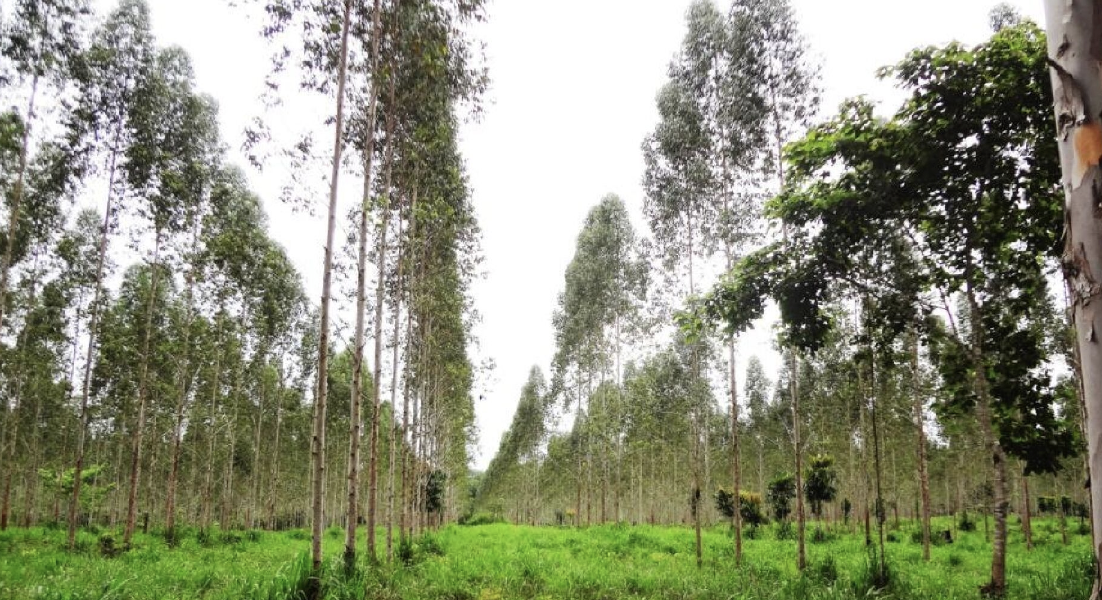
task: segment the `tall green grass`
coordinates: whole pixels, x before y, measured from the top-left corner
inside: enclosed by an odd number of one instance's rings
[[[930,563],[923,562],[912,524],[890,532],[886,549],[891,578],[886,588],[872,585],[873,562],[861,532],[850,533],[827,525],[820,542],[808,543],[809,568],[801,574],[795,569],[795,542],[777,539],[773,528],[762,528],[753,539],[744,539],[744,567],[735,569],[730,529],[724,525],[704,531],[705,563],[696,568],[691,528],[609,525],[583,529],[520,527],[501,523],[449,528],[416,539],[396,563],[370,566],[362,555],[351,570],[343,564],[341,535],[325,535],[326,559],[318,591],[323,600],[403,599],[502,600],[515,598],[600,600],[625,599],[849,599],[866,598],[975,600],[989,575],[990,549],[982,530],[958,534],[953,543],[934,546]],[[98,536],[82,531],[78,553],[64,550],[64,532],[34,529],[0,532],[0,599],[108,599],[112,600],[183,599],[307,600],[312,589],[308,534],[301,531],[279,533],[213,532],[206,537],[185,531],[175,548],[156,535],[138,535],[134,549],[110,559],[101,555]],[[1064,546],[1055,521],[1035,522],[1035,549],[1027,552],[1018,530],[1012,531],[1008,559],[1009,599],[1059,600],[1088,596],[1093,565],[1088,538],[1071,526],[1069,546]],[[935,522],[935,529],[949,529],[949,520]]]

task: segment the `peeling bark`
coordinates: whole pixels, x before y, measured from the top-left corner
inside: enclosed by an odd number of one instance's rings
[[[1098,120],[1102,107],[1102,41],[1098,38],[1102,27],[1102,6],[1089,0],[1045,0],[1049,60],[1054,96],[1054,105],[1066,203],[1064,274],[1070,296],[1070,308],[1075,327],[1086,422],[1093,545],[1096,558],[1102,553],[1100,541],[1102,530],[1102,351],[1095,330],[1099,322],[1101,304],[1096,298],[1102,289],[1102,212],[1099,207],[1102,173],[1098,165],[1102,152],[1102,127]],[[1100,572],[1096,570],[1092,599],[1099,596]]]

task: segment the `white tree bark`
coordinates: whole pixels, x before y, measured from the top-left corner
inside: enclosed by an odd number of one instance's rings
[[[1049,61],[1052,79],[1059,148],[1066,199],[1066,214],[1064,267],[1081,364],[1090,475],[1091,515],[1095,556],[1099,555],[1099,537],[1102,532],[1102,354],[1097,331],[1102,303],[1094,301],[1102,289],[1102,218],[1099,205],[1102,195],[1102,173],[1099,169],[1099,160],[1102,156],[1102,125],[1099,120],[1102,103],[1102,2],[1086,0],[1045,0]],[[1098,572],[1091,598],[1099,597]]]

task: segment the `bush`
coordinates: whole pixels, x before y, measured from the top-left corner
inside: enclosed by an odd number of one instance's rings
[[[234,545],[239,543],[242,541],[242,537],[238,534],[232,531],[224,531],[219,535],[219,540],[222,544],[229,545]]]
[[[825,560],[815,565],[812,572],[814,578],[828,585],[835,583],[838,578],[838,570],[832,554],[828,554]]]
[[[459,525],[470,526],[475,526],[505,522],[500,516],[486,511],[478,511],[464,519],[459,520]]]
[[[975,521],[970,518],[968,512],[963,512],[961,517],[958,523],[958,528],[962,531],[969,532],[976,531],[976,525]]]
[[[113,558],[121,554],[122,549],[116,546],[114,538],[110,535],[103,535],[98,538],[98,547],[101,555],[107,558]]]

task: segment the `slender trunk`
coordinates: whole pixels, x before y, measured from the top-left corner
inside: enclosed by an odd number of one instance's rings
[[[912,333],[911,363],[914,409],[914,417],[917,431],[918,471],[918,481],[920,490],[921,508],[921,521],[923,545],[923,560],[930,561],[930,505],[929,484],[925,433],[924,428],[924,404],[921,392],[919,365],[918,333]]]
[[[216,404],[220,389],[222,346],[222,330],[224,315],[219,314],[214,317],[218,321],[216,337],[213,377],[208,413],[208,450],[203,489],[201,527],[205,532],[210,526],[211,522],[215,444],[217,435],[216,418]]]
[[[100,304],[103,293],[103,283],[107,249],[113,206],[113,196],[118,150],[112,152],[109,170],[107,198],[97,257],[95,287],[90,311],[88,333],[88,343],[84,368],[80,407],[76,454],[74,469],[73,490],[69,505],[67,546],[71,550],[75,549],[75,542],[83,468],[85,456],[85,444],[89,420],[88,407],[94,351],[100,313]],[[120,133],[117,128],[113,148],[117,148]]]
[[[358,523],[360,448],[362,433],[361,405],[363,394],[362,386],[365,337],[367,240],[369,211],[373,179],[373,165],[375,149],[375,125],[377,109],[379,74],[377,70],[381,38],[380,31],[381,8],[379,0],[375,0],[373,8],[373,28],[371,52],[369,60],[371,77],[363,156],[364,166],[364,182],[359,216],[355,331],[351,389],[348,467],[347,476],[347,504],[345,550],[344,555],[346,566],[354,566],[356,549],[356,532]],[[378,382],[373,380],[372,385],[377,386]]]
[[[798,362],[794,350],[789,349],[790,371],[789,391],[791,395],[793,423],[793,444],[795,456],[796,517],[797,521],[797,568],[802,571],[806,568],[804,490],[802,468],[802,449],[798,387],[797,376]]]
[[[323,264],[323,279],[320,312],[319,353],[312,439],[312,567],[314,584],[319,587],[322,562],[322,540],[324,513],[324,494],[326,418],[330,307],[331,285],[336,226],[337,197],[343,147],[345,90],[347,75],[348,43],[350,27],[351,0],[345,0],[341,26],[342,30],[339,62],[334,135],[334,144],[327,216],[327,230]]]
[[[1,448],[5,457],[5,470],[2,493],[2,499],[0,499],[0,531],[6,531],[9,521],[11,501],[11,487],[13,475],[18,466],[16,455],[19,439],[19,421],[23,403],[22,396],[24,381],[24,375],[20,374],[16,386],[14,397],[14,403],[9,415],[11,422],[10,428],[6,426],[4,430],[10,430],[7,448]]]
[[[183,341],[183,354],[179,373],[175,419],[173,428],[171,462],[167,486],[165,512],[165,528],[167,539],[175,542],[176,492],[181,450],[184,414],[188,406],[191,382],[190,347],[190,332],[194,314],[193,295],[195,267],[190,269],[186,278],[185,304],[186,308]],[[192,253],[198,249],[199,226],[200,220],[196,218],[193,227]]]
[[[276,529],[275,507],[277,484],[280,472],[279,461],[281,454],[280,439],[282,420],[282,407],[284,395],[284,383],[282,369],[279,369],[277,375],[278,379],[276,403],[276,420],[274,436],[272,447],[271,468],[267,504],[267,527],[272,530]]]
[[[3,327],[11,267],[13,261],[14,241],[17,237],[20,212],[24,191],[25,174],[27,169],[31,126],[34,118],[34,109],[40,77],[36,74],[32,79],[31,91],[28,102],[26,119],[23,128],[18,169],[11,199],[5,249],[0,266],[0,330]]]
[[[252,487],[251,496],[247,512],[246,521],[250,529],[256,528],[260,517],[259,496],[260,485],[263,471],[261,467],[262,456],[261,451],[261,437],[266,396],[266,387],[264,379],[264,372],[266,368],[266,357],[260,356],[256,362],[260,367],[261,371],[258,380],[259,385],[257,413],[254,434],[254,451],[252,473]]]
[[[408,447],[406,441],[410,426],[409,414],[410,404],[410,384],[412,377],[412,371],[409,359],[409,350],[412,340],[412,329],[414,306],[411,298],[406,301],[409,305],[406,315],[406,331],[405,338],[407,347],[406,356],[405,375],[403,379],[403,401],[400,452],[401,456],[400,493],[399,542],[403,547],[407,542],[409,522],[408,482],[410,475],[410,450],[412,446],[412,435]],[[417,204],[418,190],[415,185],[410,205],[411,251],[415,249],[411,242],[416,239],[417,224],[415,208]],[[400,287],[400,292],[408,293],[415,285],[411,285],[404,289]]]
[[[991,580],[984,589],[986,593],[998,596],[1005,594],[1006,582],[1006,559],[1008,496],[1007,483],[1006,455],[998,439],[994,426],[989,386],[986,374],[987,369],[982,338],[982,329],[983,325],[980,307],[971,283],[966,288],[972,334],[969,348],[973,370],[977,415],[983,434],[985,450],[993,462],[994,482],[993,480],[995,526],[992,553]]]
[[[879,551],[878,559],[879,579],[880,583],[886,583],[887,567],[886,562],[884,525],[886,521],[886,511],[883,498],[882,485],[881,453],[880,448],[878,397],[879,388],[875,367],[875,358],[870,358],[871,390],[871,414],[874,460],[875,492],[876,513]]]
[[[1102,77],[1099,72],[1102,50],[1098,42],[1098,32],[1102,27],[1102,11],[1098,10],[1097,3],[1086,0],[1044,0],[1048,33],[1048,54],[1052,73],[1056,118],[1060,134],[1058,140],[1066,199],[1064,273],[1071,296],[1071,311],[1075,326],[1087,433],[1093,549],[1097,560],[1102,554],[1102,402],[1102,350],[1095,330],[1100,324],[1100,303],[1091,301],[1097,294],[1098,281],[1102,281],[1102,214],[1097,209],[1096,191],[1102,183],[1098,149],[1102,144],[1102,126],[1096,116],[1102,106]],[[1091,598],[1098,598],[1101,572],[1096,561],[1095,582]]]
[[[230,397],[233,408],[229,425],[229,440],[227,458],[224,465],[222,504],[220,523],[223,529],[230,529],[234,527],[236,508],[233,501],[234,489],[234,458],[236,454],[236,436],[239,410],[240,406],[241,367],[239,364],[234,371],[234,382]],[[246,323],[245,306],[242,304],[242,314],[240,318],[240,323]]]
[[[155,234],[155,244],[151,268],[149,296],[146,307],[144,339],[139,368],[138,397],[138,411],[132,449],[126,525],[124,531],[123,548],[130,548],[136,523],[138,487],[141,475],[141,457],[146,407],[148,400],[149,357],[153,325],[153,317],[156,306],[160,270],[158,262],[161,243],[161,232],[158,228]]]
[[[1033,546],[1030,509],[1030,500],[1028,476],[1023,469],[1021,476],[1022,491],[1021,508],[1020,516],[1023,533],[1026,542],[1027,550],[1032,550]]]
[[[397,445],[397,440],[399,433],[396,416],[396,409],[398,382],[399,348],[401,340],[401,304],[403,284],[403,228],[400,220],[397,243],[398,247],[396,290],[394,298],[393,317],[393,335],[391,391],[390,403],[391,407],[391,428],[389,444],[388,477],[387,493],[388,497],[388,507],[386,521],[386,553],[388,562],[393,561],[393,531],[395,504],[395,473]]]
[[[379,207],[382,214],[381,222],[378,228],[377,263],[377,277],[374,331],[374,366],[372,391],[373,405],[370,445],[369,485],[367,519],[367,550],[369,558],[372,562],[377,561],[375,528],[378,493],[378,456],[380,408],[380,394],[379,385],[382,375],[383,318],[386,269],[387,232],[389,221],[394,150],[393,135],[395,124],[395,78],[392,74],[389,83],[389,113],[387,117],[387,153],[385,158],[383,199]]]

